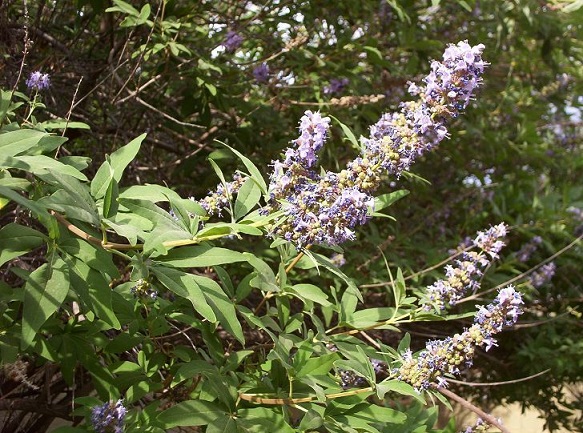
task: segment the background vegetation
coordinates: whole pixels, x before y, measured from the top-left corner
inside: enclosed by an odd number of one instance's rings
[[[583,432],[580,413],[583,348],[581,333],[583,204],[581,119],[583,39],[581,2],[502,1],[187,1],[133,2],[94,0],[64,2],[11,0],[0,3],[1,103],[2,145],[15,145],[15,131],[31,156],[44,154],[72,169],[0,164],[0,312],[0,353],[3,367],[0,403],[5,431],[44,432],[55,418],[71,420],[76,426],[61,432],[87,431],[83,423],[97,404],[122,398],[129,410],[125,431],[158,431],[175,426],[208,425],[205,431],[288,431],[340,431],[350,424],[355,431],[424,431],[434,428],[434,412],[422,410],[401,388],[375,407],[362,399],[327,406],[326,417],[314,403],[297,407],[239,404],[237,393],[270,375],[272,389],[286,393],[290,352],[316,360],[337,373],[339,365],[325,347],[304,345],[317,335],[318,320],[327,324],[338,311],[324,309],[352,283],[362,292],[361,310],[394,305],[390,274],[401,268],[410,295],[442,276],[442,262],[477,231],[504,221],[511,227],[506,248],[481,281],[482,291],[467,298],[450,312],[457,320],[406,323],[367,333],[368,338],[396,349],[407,331],[413,351],[423,348],[427,339],[449,336],[471,323],[465,314],[494,297],[494,289],[512,281],[525,296],[525,312],[518,325],[498,339],[499,346],[479,355],[460,380],[479,384],[512,381],[506,385],[476,386],[452,383],[449,388],[486,409],[513,400],[540,410],[550,430],[560,427]],[[375,218],[357,231],[357,240],[333,250],[315,246],[315,254],[325,258],[341,252],[344,265],[315,268],[305,257],[287,273],[291,282],[318,286],[325,298],[263,299],[297,252],[291,247],[270,248],[272,240],[247,228],[240,237],[164,251],[164,238],[148,229],[135,204],[139,200],[196,213],[185,197],[202,198],[220,182],[208,159],[213,159],[228,179],[235,170],[250,170],[223,142],[245,155],[267,180],[271,165],[297,136],[298,121],[307,108],[337,118],[321,157],[324,167],[337,171],[358,154],[342,124],[358,138],[385,112],[398,110],[410,81],[419,82],[448,44],[462,40],[486,45],[483,58],[490,63],[475,101],[450,126],[451,137],[399,179],[388,179],[379,194],[406,189],[410,194],[390,207],[391,218]],[[49,211],[59,211],[85,233],[100,238],[103,221],[117,213],[132,215],[109,241],[141,239],[146,231],[147,254],[120,255],[86,242],[63,227]],[[27,296],[36,282],[56,279],[63,280],[60,302],[34,313],[47,316],[23,326]],[[37,92],[27,88],[25,81],[36,70],[50,75],[50,88]],[[177,282],[183,278],[203,286],[206,302],[201,304]],[[552,261],[556,267],[552,280],[539,284],[533,277]],[[221,248],[221,259],[195,260],[207,248]],[[227,234],[219,223],[217,232],[205,232],[202,241]],[[179,412],[179,407],[192,414],[209,412],[217,422]],[[158,299],[133,296],[142,295],[158,291]],[[370,407],[396,410],[376,414]],[[260,275],[272,275],[262,282],[252,281]],[[530,380],[511,382],[543,372]],[[407,424],[397,422],[404,412]]]

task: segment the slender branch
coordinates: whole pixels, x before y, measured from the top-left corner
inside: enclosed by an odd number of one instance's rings
[[[71,117],[74,104],[81,84],[83,80],[83,77],[81,76],[75,89],[73,97],[71,103],[71,105],[66,116],[66,123],[65,127],[62,132],[61,136],[65,136],[66,131],[70,121],[70,117]],[[58,155],[58,153],[61,147],[59,146],[57,150],[56,155]]]
[[[478,298],[485,294],[492,292],[497,290],[521,279],[535,271],[541,267],[555,259],[557,257],[576,245],[583,239],[583,234],[582,234],[566,246],[538,264],[530,269],[492,288],[473,295],[469,296],[458,301],[457,304],[467,302]]]
[[[317,400],[317,396],[302,397],[296,398],[276,398],[264,397],[263,394],[255,394],[239,393],[239,399],[255,403],[267,405],[288,405],[311,402]],[[325,397],[327,400],[350,396],[374,391],[372,387],[366,387],[368,388],[363,388],[337,393],[326,394]]]
[[[58,405],[51,406],[37,400],[27,399],[9,399],[5,400],[0,400],[0,411],[22,411],[26,412],[37,413],[67,420],[72,420],[73,418],[69,413],[69,409],[68,405]]]
[[[128,250],[138,250],[143,249],[144,245],[139,243],[135,245],[110,242],[106,242],[91,235],[79,228],[70,222],[63,216],[52,210],[49,212],[63,225],[72,233],[92,244],[99,246],[107,250],[121,251]],[[204,236],[165,242],[162,245],[169,248],[181,246],[194,245],[198,244],[204,241],[209,241],[222,238],[231,234],[231,233],[227,234],[221,234]],[[266,224],[269,219],[265,219],[255,223],[249,224],[250,227],[260,227]]]
[[[503,433],[512,433],[508,429],[501,424],[498,419],[491,415],[485,412],[465,399],[449,390],[443,387],[437,388],[437,390],[445,396],[455,401],[467,409],[477,414],[481,418],[488,423],[496,427]]]
[[[285,270],[286,274],[292,270],[293,268],[305,254],[302,250],[292,261],[286,268]],[[272,297],[273,297],[273,292],[270,291],[265,294],[263,298],[257,306],[254,311],[254,314],[257,315],[259,311],[266,301]],[[311,249],[311,245],[305,246],[305,250]]]
[[[512,380],[507,381],[491,382],[488,383],[484,382],[466,382],[453,379],[447,377],[447,381],[453,383],[461,385],[472,386],[476,387],[489,386],[498,386],[512,384],[530,380],[536,377],[541,376],[549,372],[550,368],[540,372],[523,378]]]

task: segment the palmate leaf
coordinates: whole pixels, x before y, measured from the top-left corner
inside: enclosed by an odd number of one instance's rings
[[[47,262],[29,275],[25,287],[22,324],[22,348],[23,350],[32,344],[39,330],[52,314],[56,312],[65,299],[69,290],[70,281],[69,278],[69,270],[66,264],[56,253],[52,252],[47,258]]]

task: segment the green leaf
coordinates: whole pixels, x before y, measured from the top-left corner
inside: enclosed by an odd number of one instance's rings
[[[132,162],[139,151],[142,142],[145,138],[147,134],[143,133],[124,146],[112,153],[109,158],[110,163],[113,170],[113,177],[117,183],[119,183],[126,167]]]
[[[367,403],[355,406],[350,412],[349,416],[352,420],[357,419],[369,423],[376,423],[385,424],[389,423],[394,424],[403,424],[406,420],[406,414],[391,408],[390,408]],[[342,416],[338,418],[341,420]],[[347,423],[350,425],[355,425],[353,424]]]
[[[382,400],[387,392],[395,392],[404,395],[410,396],[414,398],[424,404],[426,403],[423,395],[418,392],[409,384],[405,382],[399,380],[393,379],[386,379],[376,385],[377,396]]]
[[[44,180],[61,188],[69,194],[71,198],[71,204],[81,208],[91,215],[92,215],[92,222],[97,225],[99,224],[99,217],[96,205],[89,192],[89,189],[87,185],[80,182],[74,177],[62,174],[58,172],[51,172],[51,174],[39,176]]]
[[[22,153],[31,153],[43,137],[49,136],[47,133],[31,129],[22,129],[1,134],[0,135],[0,154],[5,157],[9,156],[11,157],[16,156]]]
[[[69,165],[64,164],[49,157],[42,155],[25,156],[27,155],[13,157],[2,155],[0,153],[0,167],[4,167],[18,169],[29,172],[36,175],[43,175],[49,173],[59,173],[71,176],[83,181],[87,181],[87,177],[77,169]]]
[[[38,123],[38,127],[42,128],[46,130],[63,129],[79,129],[90,130],[90,126],[86,123],[73,121],[69,121],[66,119],[53,119],[55,120],[50,120]]]
[[[197,282],[207,301],[212,308],[219,321],[224,328],[240,342],[244,345],[245,341],[241,325],[238,319],[234,303],[228,298],[221,288],[215,281],[205,277],[193,275],[194,280]]]
[[[348,316],[345,320],[346,324],[356,329],[363,329],[389,319],[393,316],[395,309],[391,307],[375,307],[357,311]]]
[[[261,191],[254,179],[248,178],[241,187],[237,195],[234,208],[234,217],[236,221],[248,214],[259,201],[261,197]]]
[[[71,285],[88,311],[92,311],[97,317],[114,329],[120,329],[121,325],[116,315],[113,310],[112,299],[112,291],[105,277],[99,272],[91,267],[81,259],[67,254],[64,259],[71,272],[70,273]]]
[[[310,284],[296,284],[290,289],[293,293],[297,294],[300,299],[306,299],[314,302],[324,306],[332,306],[333,304],[328,301],[328,296],[318,287],[314,285]]]
[[[194,308],[201,316],[214,323],[217,321],[217,317],[208,303],[205,298],[202,291],[193,275],[185,273],[181,271],[169,268],[158,266],[150,268],[154,273],[160,282],[170,290],[179,296],[189,300],[192,304]]]
[[[126,207],[138,215],[151,221],[157,227],[163,226],[179,230],[183,230],[179,223],[167,212],[153,203],[146,200],[122,198],[120,196],[119,200],[120,204]]]
[[[114,222],[114,221],[107,219],[102,220],[105,224],[119,235],[125,237],[131,245],[136,245],[138,238],[145,239],[146,233],[135,225],[131,220],[123,219],[122,217],[121,221]]]
[[[351,129],[334,116],[329,116],[338,123],[345,135],[347,140],[350,142],[355,150],[360,150],[360,146],[354,134]]]
[[[209,424],[219,417],[226,415],[226,410],[216,403],[200,400],[188,400],[179,403],[165,410],[158,415],[156,421],[163,426],[163,428],[168,429],[181,426],[186,427],[200,426]]]
[[[296,375],[297,378],[300,378],[304,376],[310,375],[314,376],[319,375],[327,375],[333,367],[335,361],[339,360],[340,356],[336,353],[330,353],[324,355],[313,358],[309,358],[303,365],[297,365],[296,366],[294,362],[294,367],[299,370]]]
[[[254,163],[238,151],[228,145],[217,140],[221,144],[230,149],[232,152],[236,154],[246,167],[249,172],[251,176],[257,183],[261,189],[262,194],[267,194],[267,186],[260,171],[257,168]]]
[[[225,415],[218,418],[210,423],[206,428],[205,433],[238,433],[237,424],[235,419],[229,414],[225,414]]]
[[[174,386],[187,379],[195,377],[202,374],[211,375],[218,375],[219,373],[217,367],[205,361],[201,360],[194,360],[181,365],[175,375],[172,384]]]
[[[57,220],[47,212],[46,209],[35,202],[24,197],[8,188],[0,186],[0,196],[6,197],[27,208],[33,212],[39,220],[47,229],[49,233],[49,237],[52,239],[56,239],[59,233]]]
[[[104,218],[108,218],[112,217],[117,213],[119,206],[117,199],[119,195],[119,191],[118,184],[115,179],[111,179],[105,194],[103,202],[103,209],[102,214]]]
[[[56,312],[65,299],[69,290],[70,281],[69,278],[69,270],[63,260],[54,253],[51,253],[47,262],[31,273],[27,280],[25,287],[22,326],[22,348],[23,350],[33,343],[35,337],[39,330],[52,314]]]
[[[163,263],[175,267],[183,268],[204,267],[208,267],[236,262],[247,261],[246,256],[239,252],[219,247],[213,247],[209,245],[197,245],[195,246],[190,246],[170,251],[166,256],[159,260]]]
[[[251,408],[241,408],[237,411],[239,430],[245,433],[263,433],[267,432],[278,433],[292,433],[296,432],[285,420],[281,410],[263,407],[255,407]]]
[[[397,201],[409,194],[409,190],[399,190],[393,192],[376,197],[375,198],[374,208],[375,212],[377,212],[390,206]]]
[[[106,159],[99,168],[91,182],[90,193],[95,199],[99,199],[105,196],[113,178],[114,171],[109,161],[109,157],[106,157]]]
[[[166,187],[159,185],[153,184],[151,185],[136,185],[121,189],[120,194],[120,198],[139,199],[146,200],[152,202],[167,202],[169,198],[180,199],[180,196],[174,191]]]
[[[10,223],[0,229],[0,266],[1,266],[14,258],[27,253],[43,244],[46,238],[43,234],[31,228],[14,223]]]
[[[108,12],[122,12],[135,17],[139,16],[139,13],[137,9],[136,9],[131,5],[121,0],[114,0],[114,2],[115,6],[106,9],[105,11]]]
[[[279,286],[275,274],[268,264],[251,253],[242,253],[247,260],[257,271],[257,275],[248,283],[253,287],[266,291],[279,291]]]
[[[113,278],[119,278],[120,274],[118,268],[114,263],[112,254],[96,246],[76,237],[71,236],[61,240],[60,248],[68,254],[81,260],[90,267],[98,272],[106,274]]]
[[[165,226],[157,226],[152,232],[146,235],[143,250],[144,254],[149,254],[155,251],[157,254],[150,255],[153,257],[157,255],[165,255],[171,247],[164,244],[168,243],[182,241],[187,241],[192,239],[191,233],[183,229],[169,228]]]

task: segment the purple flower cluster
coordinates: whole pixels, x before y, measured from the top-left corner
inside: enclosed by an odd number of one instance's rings
[[[431,65],[432,72],[424,79],[425,86],[409,85],[410,94],[418,96],[418,100],[401,104],[401,110],[396,113],[385,113],[379,121],[370,127],[370,137],[363,139],[365,151],[363,156],[372,161],[374,165],[379,165],[392,174],[398,177],[402,172],[408,170],[410,166],[418,157],[434,147],[447,136],[446,122],[449,118],[456,117],[468,104],[474,91],[481,81],[480,77],[486,64],[480,57],[485,46],[481,44],[472,47],[465,40],[456,45],[450,44],[445,51],[442,62],[433,61]]]
[[[136,283],[129,291],[137,298],[149,298],[155,300],[158,296],[158,292],[154,289],[153,289],[151,285],[148,281],[143,279],[139,279]]]
[[[246,179],[240,173],[234,173],[232,181],[225,184],[219,184],[214,190],[209,192],[206,197],[198,201],[198,202],[206,211],[209,216],[216,214],[221,217],[222,210],[229,207],[234,194],[237,194]],[[191,200],[196,201],[192,196]]]
[[[472,326],[461,333],[442,340],[429,341],[417,357],[413,357],[412,351],[408,350],[402,355],[402,365],[396,370],[397,378],[410,384],[418,391],[427,390],[433,383],[440,387],[447,385],[446,375],[458,376],[462,369],[472,365],[476,347],[483,347],[486,351],[497,344],[493,336],[501,331],[505,327],[513,326],[522,312],[521,306],[523,302],[520,293],[515,291],[513,285],[500,290],[495,300],[489,305],[480,307],[477,313]]]
[[[336,79],[331,79],[329,84],[323,88],[323,93],[326,95],[337,95],[341,94],[344,89],[350,82],[347,78]]]
[[[539,288],[549,283],[555,274],[556,270],[556,266],[554,262],[550,262],[550,263],[543,265],[529,276],[529,281],[531,285],[535,288]]]
[[[368,385],[367,380],[363,377],[350,370],[338,369],[338,375],[342,388],[346,389],[354,387],[363,387]],[[378,359],[370,358],[370,362],[376,375],[386,375],[388,366],[386,362]]]
[[[484,421],[480,418],[478,418],[473,426],[469,426],[463,430],[458,433],[486,433],[491,427],[491,425],[485,421]]]
[[[243,43],[244,39],[243,37],[236,32],[231,30],[227,34],[225,39],[222,45],[224,46],[226,51],[229,52],[233,52]]]
[[[503,222],[482,232],[478,232],[476,237],[473,241],[473,245],[481,250],[480,252],[472,251],[467,251],[461,254],[461,259],[455,260],[455,266],[448,265],[445,267],[446,273],[446,279],[441,279],[427,287],[427,299],[424,303],[424,310],[429,311],[433,306],[439,311],[454,305],[470,290],[477,290],[480,286],[478,279],[482,274],[483,269],[487,267],[493,260],[498,258],[498,253],[505,244],[503,240],[507,233],[507,227]]]
[[[539,236],[534,236],[530,241],[523,245],[521,249],[516,253],[516,258],[518,261],[523,263],[528,261],[533,253],[537,250],[538,246],[542,243],[542,238]]]
[[[50,85],[50,76],[46,73],[44,74],[39,71],[34,71],[29,77],[26,81],[26,84],[29,89],[37,91],[48,89]]]
[[[426,86],[417,88],[419,101],[403,103],[398,113],[384,114],[378,122],[370,128],[370,137],[363,139],[363,150],[360,156],[349,162],[344,170],[338,173],[329,172],[317,173],[313,168],[317,160],[317,153],[326,140],[330,119],[308,110],[300,121],[300,136],[286,152],[284,161],[274,161],[269,189],[270,203],[265,212],[284,209],[284,219],[275,222],[270,235],[283,237],[301,247],[312,243],[336,245],[355,238],[354,228],[365,223],[368,219],[374,203],[372,194],[379,186],[384,172],[398,176],[411,165],[418,156],[433,147],[448,134],[444,124],[448,118],[456,116],[467,104],[474,89],[480,81],[479,77],[485,65],[480,56],[484,45],[471,47],[465,41],[455,45],[450,45],[446,51],[443,62],[432,62],[432,73],[425,79]],[[340,80],[334,88],[344,83]]]
[[[254,68],[252,73],[257,83],[265,83],[269,78],[270,69],[267,63],[262,63]]]
[[[368,212],[374,202],[373,198],[358,188],[341,185],[340,178],[336,173],[329,172],[319,175],[312,168],[318,160],[317,152],[323,147],[328,134],[330,118],[321,116],[319,112],[306,111],[300,122],[300,137],[293,141],[294,146],[287,149],[284,160],[274,162],[269,188],[272,209],[284,209],[287,218],[272,228],[272,234],[293,242],[300,247],[315,243],[335,245],[354,238],[354,226],[366,223]]]
[[[124,421],[127,411],[121,399],[116,402],[107,402],[100,406],[95,406],[92,410],[91,420],[94,428],[97,433],[123,433],[123,429]]]

